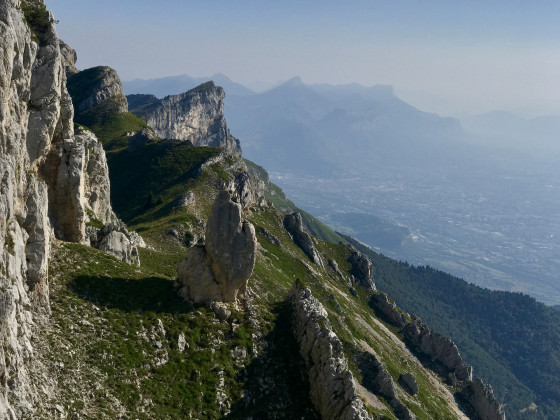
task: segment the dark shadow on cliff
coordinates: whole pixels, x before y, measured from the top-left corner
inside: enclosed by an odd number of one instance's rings
[[[68,288],[81,298],[101,307],[110,308],[115,308],[125,311],[132,311],[141,312],[152,311],[158,313],[174,313],[174,314],[191,312],[193,308],[192,304],[185,302],[178,294],[172,280],[156,277],[148,277],[140,279],[132,279],[90,276],[78,276],[68,284]]]
[[[277,303],[272,311],[276,316],[273,329],[264,337],[266,347],[261,354],[251,361],[237,376],[237,381],[244,384],[243,389],[244,397],[232,405],[230,413],[223,419],[244,419],[251,418],[255,420],[268,419],[319,419],[309,399],[309,384],[304,362],[299,353],[299,347],[292,333],[291,313],[291,306],[286,302]]]

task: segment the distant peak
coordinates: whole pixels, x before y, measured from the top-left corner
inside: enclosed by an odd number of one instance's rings
[[[286,81],[283,85],[286,86],[303,86],[304,84],[299,76],[296,76]]]

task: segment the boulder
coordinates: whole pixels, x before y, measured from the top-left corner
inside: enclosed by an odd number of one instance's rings
[[[242,220],[242,208],[240,204],[233,202],[231,194],[226,191],[221,191],[214,202],[207,225],[204,245],[200,244],[192,248],[185,259],[178,264],[178,281],[182,286],[180,292],[184,297],[196,302],[209,302],[213,301],[234,302],[245,297],[248,279],[252,273],[254,268],[257,242],[254,227],[250,222]]]

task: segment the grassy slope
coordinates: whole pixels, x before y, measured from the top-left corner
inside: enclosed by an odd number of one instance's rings
[[[328,309],[335,330],[342,340],[357,378],[362,377],[351,357],[368,345],[380,355],[395,381],[400,373],[412,371],[420,383],[421,392],[413,398],[399,389],[400,398],[421,418],[454,418],[442,396],[435,396],[432,383],[436,379],[390,338],[395,336],[378,320],[368,306],[366,293],[360,289],[358,299],[350,296],[346,283],[332,272],[317,269],[293,242],[282,227],[283,212],[273,207],[254,209],[247,215],[257,228],[259,242],[262,246],[250,284],[256,294],[251,306],[235,308],[228,322],[220,323],[209,308],[191,306],[178,298],[173,286],[176,262],[187,252],[185,245],[165,232],[171,227],[184,226],[199,218],[206,218],[218,186],[232,164],[231,158],[210,166],[198,177],[195,170],[201,162],[216,154],[214,149],[179,146],[172,150],[146,148],[133,157],[124,147],[114,147],[109,154],[113,199],[120,215],[142,233],[152,250],[141,250],[142,268],[134,268],[91,248],[74,244],[60,244],[50,264],[51,276],[52,322],[47,337],[49,344],[41,357],[55,372],[61,391],[47,402],[40,415],[48,419],[55,404],[62,405],[72,418],[92,416],[99,418],[183,418],[190,414],[210,419],[221,418],[229,410],[229,418],[263,417],[278,418],[316,418],[307,396],[308,387],[290,328],[290,315],[284,299],[296,277],[306,284]],[[317,245],[325,257],[336,260],[343,271],[348,269],[348,247],[319,241]],[[187,190],[195,193],[195,203],[187,208],[176,208],[176,199]],[[395,418],[385,401],[380,401],[372,413],[389,418]],[[149,187],[157,198],[152,206],[140,206]],[[261,235],[263,227],[280,239],[281,246],[274,245]],[[105,138],[105,145],[113,145],[122,138],[123,132],[115,132],[112,138]],[[187,346],[182,353],[179,348],[179,337],[183,333]],[[218,404],[223,392],[232,407]],[[234,358],[236,352],[246,353],[246,357]],[[138,198],[128,191],[143,191]]]

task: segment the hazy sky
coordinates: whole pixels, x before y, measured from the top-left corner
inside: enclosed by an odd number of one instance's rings
[[[45,0],[58,21],[58,35],[78,51],[78,69],[105,64],[115,68],[123,80],[185,74],[193,76],[207,76],[220,72],[249,87],[259,82],[275,83],[299,75],[305,83],[323,82],[335,84],[357,82],[365,85],[392,84],[400,97],[425,110],[457,116],[499,109],[514,111],[527,116],[542,114],[560,114],[560,1],[533,1],[369,0],[357,1],[267,0],[150,0]]]

